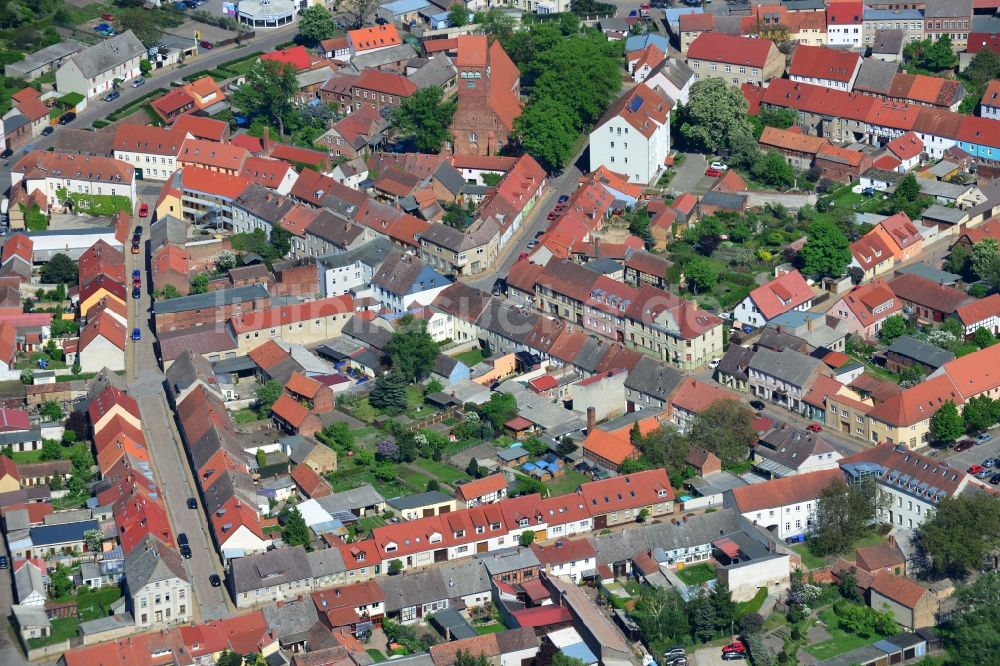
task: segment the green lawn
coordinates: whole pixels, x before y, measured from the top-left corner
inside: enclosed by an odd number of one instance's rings
[[[454,355],[455,358],[463,363],[470,368],[482,361],[484,357],[480,348],[479,347]]]
[[[232,413],[233,422],[236,424],[243,424],[263,420],[255,411],[249,408],[246,408],[237,410]]]
[[[870,644],[885,637],[881,634],[866,638],[850,633],[841,628],[839,618],[831,608],[820,612],[819,617],[825,625],[832,637],[828,640],[805,647],[806,651],[818,660],[823,660]]]
[[[811,550],[808,542],[792,545],[790,547],[801,556],[803,565],[811,569],[820,568],[831,562],[834,558],[831,556],[821,557],[814,554]],[[872,534],[858,540],[851,545],[843,555],[845,559],[854,560],[854,551],[858,548],[874,546],[884,542],[884,537],[877,534]]]
[[[741,602],[737,603],[737,616],[742,617],[750,614],[759,612],[767,596],[768,592],[766,587],[761,587],[753,598],[745,602]]]
[[[86,621],[96,619],[110,615],[112,604],[122,597],[122,592],[118,586],[109,586],[92,591],[89,587],[83,586],[77,590],[76,600],[81,621]]]
[[[374,663],[381,663],[386,661],[386,658],[382,652],[377,649],[373,648],[369,648],[365,651],[372,659]]]
[[[376,514],[373,514],[360,519],[357,524],[359,532],[368,532],[377,527],[385,526],[387,523],[382,517]]]
[[[552,496],[570,494],[576,492],[581,484],[590,481],[589,477],[566,466],[564,475],[546,482],[544,482],[546,489],[550,491]]]
[[[483,635],[503,632],[507,629],[502,623],[494,623],[493,624],[481,625],[474,627],[478,634]]]
[[[468,479],[468,475],[463,471],[457,469],[446,463],[422,458],[417,460],[414,464],[427,472],[433,478],[439,481],[452,485],[457,481],[463,479]]]
[[[69,639],[77,635],[77,630],[80,620],[75,617],[69,617],[67,618],[56,618],[51,621],[51,631],[50,636],[43,638],[38,638],[28,639],[29,648],[37,648],[56,643]]]
[[[33,451],[17,452],[13,452],[11,456],[12,460],[16,463],[21,464],[40,462],[41,458],[42,450],[40,449]]]
[[[697,585],[711,580],[715,578],[715,568],[704,563],[691,566],[687,566],[677,571],[676,574],[681,581],[688,585]]]
[[[814,555],[810,549],[808,543],[801,543],[790,546],[792,550],[799,554],[803,565],[810,569],[821,568],[827,563],[827,558]]]

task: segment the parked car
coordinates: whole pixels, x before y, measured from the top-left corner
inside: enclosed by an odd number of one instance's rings
[[[210,50],[214,49],[214,45],[210,42],[204,40],[199,42],[199,46],[204,49],[209,50]]]
[[[713,358],[712,358],[708,365],[709,368],[713,370],[717,368],[719,364],[721,359],[717,357]]]
[[[668,659],[680,656],[686,656],[686,652],[684,648],[680,647],[673,647],[663,653],[664,658]]]
[[[186,534],[182,532],[178,534],[177,541],[178,545],[189,545],[189,540]]]
[[[143,231],[142,225],[137,225],[133,231],[133,242],[137,242],[141,238]]]
[[[822,428],[820,424],[814,422],[807,426],[807,430],[817,433],[822,431]]]
[[[555,212],[561,212],[565,209],[565,204],[562,203],[558,203],[554,208]]]
[[[743,653],[747,650],[746,646],[741,640],[735,640],[728,645],[724,645],[722,649],[724,653],[730,652]]]
[[[13,154],[13,150],[9,148],[7,148],[1,153],[0,154],[0,158],[6,159],[12,156]]]
[[[190,546],[186,545],[182,545],[179,549],[180,553],[184,559],[190,559],[192,556],[192,552]]]
[[[76,113],[72,112],[67,112],[60,117],[59,121],[58,121],[60,125],[66,125],[70,123],[76,119]]]
[[[559,216],[559,213],[555,211],[551,211],[547,216],[547,221],[552,221],[556,220]]]
[[[517,260],[520,261],[528,258],[529,254],[527,252],[523,252],[521,253],[520,253]]]
[[[988,469],[983,469],[974,475],[977,478],[981,480],[985,480],[993,475],[992,470]]]
[[[711,168],[721,172],[727,170],[728,166],[721,162],[715,161],[710,164]]]
[[[990,476],[989,483],[993,485],[997,485],[1000,484],[1000,473]]]
[[[389,22],[384,18],[378,16],[375,20],[375,24],[378,25],[385,25]]]
[[[139,341],[141,338],[141,331],[138,327],[134,327],[132,331],[132,340],[135,341]]]
[[[190,509],[197,509],[197,502],[195,498],[190,496],[187,500],[187,507]]]
[[[137,268],[133,270],[131,275],[133,282],[133,286],[140,286],[141,282],[141,270]]]
[[[144,218],[148,216],[149,212],[149,207],[147,203],[142,203],[139,209],[139,216]]]
[[[711,167],[705,170],[705,176],[717,177],[722,175],[720,171]]]
[[[973,440],[969,439],[965,439],[958,442],[952,449],[957,452],[962,452],[972,448],[974,444]]]
[[[967,470],[967,474],[975,475],[985,470],[981,465],[973,464]]]
[[[116,90],[105,96],[104,100],[107,102],[110,102],[120,97],[120,92]]]
[[[46,136],[51,135],[54,131],[54,127],[50,125],[51,126],[46,126],[40,133],[42,136]]]
[[[567,195],[561,195],[558,199],[558,203],[564,203],[569,200],[569,196]]]
[[[528,243],[527,248],[530,250],[534,249],[538,244],[538,240],[532,240]]]
[[[747,657],[745,653],[737,652],[724,652],[722,655],[722,661],[739,660],[745,660]]]
[[[134,286],[132,292],[132,299],[137,300],[141,298],[141,290],[139,286]]]
[[[0,569],[7,569],[9,565],[8,558],[5,556],[0,556]]]
[[[1000,459],[994,458],[988,458],[982,462],[982,466],[989,468],[1000,468]]]
[[[541,230],[537,232],[536,232],[534,236],[535,239],[537,239],[544,235],[546,232],[545,230]]]
[[[212,587],[221,587],[221,579],[217,574],[213,574],[209,576],[209,581]]]
[[[145,79],[140,77],[141,78],[134,79],[131,84],[131,87],[136,88],[137,88],[145,84]]]
[[[976,444],[983,444],[992,440],[992,434],[985,432],[980,434],[975,438]]]
[[[131,253],[134,254],[139,254],[141,251],[140,244],[139,242],[134,240],[131,247]]]
[[[765,408],[765,404],[759,400],[753,400],[748,403],[754,410],[761,411]]]
[[[506,291],[507,285],[505,278],[497,278],[494,283],[492,287],[492,293],[495,295],[499,295],[505,291]]]

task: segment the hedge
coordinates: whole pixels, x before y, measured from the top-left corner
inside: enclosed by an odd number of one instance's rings
[[[135,99],[127,105],[115,110],[105,118],[110,121],[116,121],[134,112],[143,106],[147,102],[168,92],[166,88],[157,88]]]

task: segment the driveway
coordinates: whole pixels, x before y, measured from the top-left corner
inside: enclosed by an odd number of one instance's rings
[[[979,465],[987,458],[1000,458],[1000,426],[996,426],[988,431],[992,435],[993,439],[985,444],[973,446],[972,448],[957,454],[953,449],[938,452],[936,457],[947,460],[950,466],[964,471],[974,464]],[[1000,468],[993,471],[1000,474]],[[920,451],[926,454],[929,450]]]
[[[136,267],[144,273],[140,299],[129,299],[130,333],[132,327],[139,328],[142,337],[138,342],[130,339],[126,361],[126,376],[130,386],[130,392],[138,401],[145,436],[150,445],[149,451],[153,470],[158,480],[174,534],[185,533],[189,538],[192,554],[184,563],[195,593],[194,618],[195,622],[228,617],[232,610],[224,587],[213,588],[208,579],[213,572],[224,578],[224,571],[208,531],[208,524],[199,500],[199,509],[187,509],[187,498],[198,496],[184,449],[165,395],[164,376],[159,368],[154,349],[155,338],[151,326],[151,286],[145,256],[151,218],[135,218],[144,228],[141,254],[126,253],[127,274]],[[147,191],[140,195],[140,202],[156,203],[152,188],[143,188]]]
[[[702,194],[708,191],[715,178],[705,176],[705,171],[708,167],[708,162],[703,154],[695,153],[685,153],[685,159],[676,172],[669,185],[669,191],[677,195],[684,193]]]

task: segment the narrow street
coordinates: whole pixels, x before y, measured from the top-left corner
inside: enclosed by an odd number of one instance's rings
[[[186,533],[190,542],[193,557],[183,560],[195,593],[194,622],[229,616],[233,610],[224,587],[213,588],[208,579],[214,573],[224,579],[224,571],[209,533],[208,523],[199,499],[197,509],[189,509],[186,502],[189,497],[199,497],[182,442],[166,398],[165,378],[158,365],[154,346],[155,340],[151,319],[152,289],[146,257],[151,217],[136,218],[135,223],[143,227],[142,253],[131,255],[129,242],[124,249],[131,297],[131,275],[133,268],[142,271],[142,286],[139,299],[130,299],[129,310],[130,327],[126,361],[126,375],[130,388],[139,405],[153,470],[158,480],[174,534]],[[157,187],[145,187],[138,203],[155,203]],[[131,340],[133,328],[139,328],[141,338],[137,341]]]

